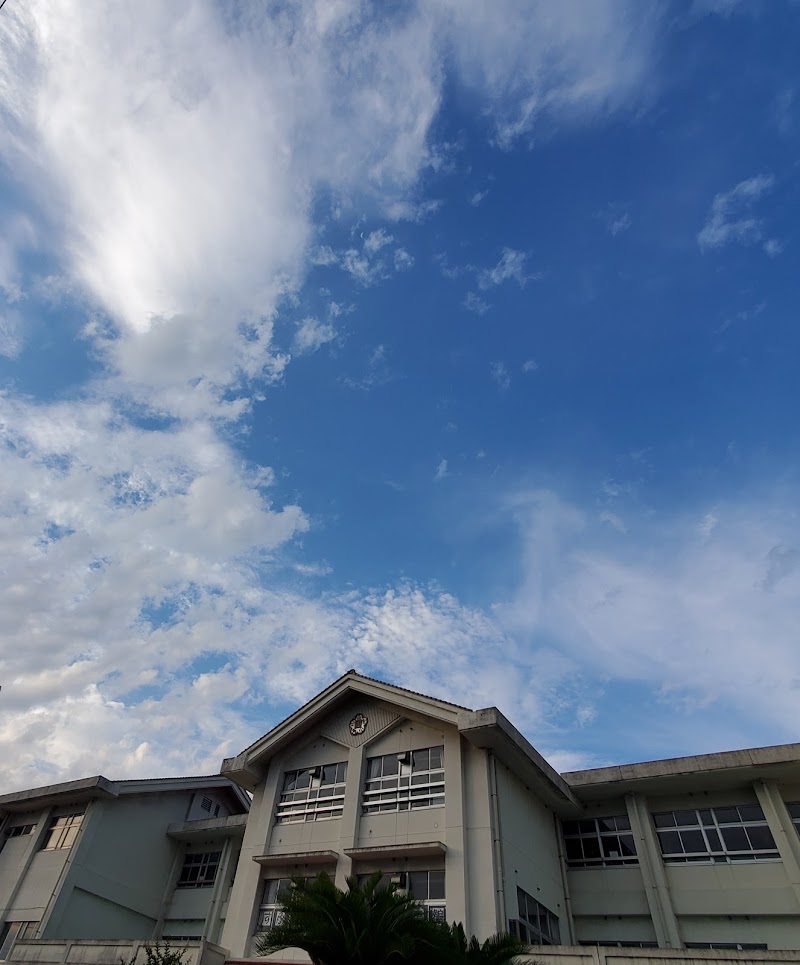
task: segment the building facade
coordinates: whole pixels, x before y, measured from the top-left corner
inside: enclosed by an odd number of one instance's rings
[[[251,955],[253,936],[277,921],[280,894],[293,876],[312,876],[324,870],[342,887],[346,878],[379,871],[415,896],[433,919],[461,921],[480,938],[508,929],[533,945],[589,945],[671,949],[723,949],[759,954],[764,950],[800,950],[800,744],[558,774],[496,708],[474,711],[349,672],[223,767],[221,773],[254,795],[221,942],[235,959]]]
[[[16,942],[44,939],[150,939],[171,936],[219,941],[249,806],[249,796],[225,778],[218,776],[112,782],[101,776],[0,796],[0,961],[8,958]]]

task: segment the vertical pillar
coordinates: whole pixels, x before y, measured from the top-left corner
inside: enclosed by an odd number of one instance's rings
[[[204,940],[213,942],[217,929],[222,902],[222,895],[228,879],[232,850],[232,838],[227,836],[224,841],[216,878],[213,885],[205,920],[201,936]]]
[[[444,825],[444,837],[447,848],[445,855],[445,890],[447,919],[463,922],[467,935],[471,934],[467,911],[468,869],[466,863],[466,849],[464,819],[464,777],[460,733],[447,729],[444,740],[445,791]]]
[[[346,849],[351,849],[357,846],[360,822],[361,796],[364,780],[365,744],[350,748],[348,759],[347,778],[340,829],[339,857],[336,866],[335,883],[341,890],[346,888],[346,878],[354,873],[351,858],[344,853]]]
[[[228,950],[232,958],[243,958],[247,956],[254,927],[261,886],[261,867],[252,858],[267,852],[274,821],[275,810],[283,773],[282,758],[278,757],[271,760],[267,777],[255,790],[247,822],[238,866],[231,895],[228,912],[220,943]]]
[[[663,860],[644,796],[640,794],[629,794],[625,796],[626,807],[636,844],[637,853],[646,891],[646,896],[659,947],[664,948],[679,948],[683,947],[666,876]]]
[[[799,907],[800,905],[800,840],[777,785],[774,781],[758,780],[753,786],[769,827],[772,834]]]

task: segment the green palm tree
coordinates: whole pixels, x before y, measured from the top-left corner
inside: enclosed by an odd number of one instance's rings
[[[348,879],[346,892],[337,888],[328,875],[322,874],[311,880],[296,879],[282,901],[284,915],[281,923],[259,937],[255,944],[256,954],[263,955],[288,948],[297,948],[306,951],[314,965],[438,965],[448,957],[449,930],[427,920],[422,908],[412,897],[382,884],[382,875],[377,873],[361,886],[354,877]]]
[[[513,965],[517,958],[526,951],[526,946],[511,934],[497,934],[481,943],[474,935],[468,940],[462,924],[454,922],[448,929],[452,960],[463,965]]]

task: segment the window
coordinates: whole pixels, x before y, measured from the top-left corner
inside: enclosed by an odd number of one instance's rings
[[[284,823],[298,823],[338,818],[342,815],[346,781],[347,763],[343,762],[289,771],[284,774],[283,790],[277,808],[277,821]]]
[[[399,872],[383,875],[379,887],[386,887],[393,885],[400,890],[405,890],[422,905],[426,912],[427,917],[435,921],[446,922],[445,885],[445,874],[444,870]],[[366,883],[373,876],[369,874],[360,874],[357,878],[359,885]]]
[[[768,950],[768,943],[748,943],[726,942],[685,942],[685,949],[709,949],[732,950]]]
[[[8,838],[12,838],[21,836],[30,835],[35,830],[36,826],[35,824],[25,824],[8,828],[5,833]]]
[[[283,914],[281,904],[282,900],[286,893],[292,886],[292,880],[288,877],[278,879],[269,879],[264,882],[264,890],[256,921],[256,933],[266,931],[283,922]]]
[[[199,888],[213,885],[219,866],[221,855],[220,851],[204,853],[191,853],[186,855],[176,888]]]
[[[0,961],[5,960],[8,956],[16,941],[19,941],[33,938],[40,922],[16,921],[6,923],[2,931],[0,938]]]
[[[444,806],[445,800],[444,769],[444,746],[428,748],[367,759],[367,775],[364,792],[363,813],[367,814],[388,811],[400,811]]]
[[[571,867],[601,867],[637,864],[636,850],[627,815],[614,817],[585,819],[574,821],[563,821],[562,828],[564,836],[567,864]]]
[[[619,941],[609,940],[586,940],[578,942],[582,946],[607,947],[638,948],[658,948],[658,943],[654,941],[618,940]]]
[[[667,862],[678,863],[702,862],[728,863],[743,861],[779,859],[779,854],[761,808],[757,803],[727,807],[679,810],[654,814],[653,818],[662,853]]]
[[[201,809],[202,809],[210,813],[212,805],[212,800],[206,796],[201,799]]]
[[[550,911],[541,903],[518,887],[517,890],[519,920],[509,920],[509,930],[511,934],[515,935],[524,943],[532,945],[555,945],[560,944],[560,934],[558,917]]]
[[[42,850],[52,850],[70,848],[76,839],[82,820],[83,812],[63,815],[53,818],[51,822],[42,846]]]

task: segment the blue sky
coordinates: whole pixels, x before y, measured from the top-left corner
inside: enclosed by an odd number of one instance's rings
[[[74,2],[7,3],[0,15],[0,547],[3,784],[11,788],[103,771],[113,777],[211,770],[349,667],[471,706],[498,705],[560,769],[795,740],[800,666],[800,527],[798,523],[797,228],[800,97],[795,48],[800,8],[789,0],[551,3],[484,2],[236,4],[194,1],[178,11],[152,2],[94,12]]]

